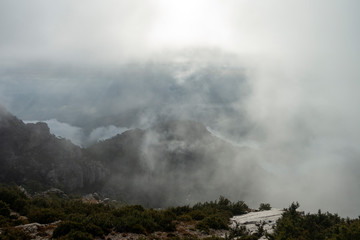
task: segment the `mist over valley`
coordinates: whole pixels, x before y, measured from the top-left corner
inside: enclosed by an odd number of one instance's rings
[[[274,207],[283,208],[292,202],[300,201],[302,210],[315,212],[319,209],[335,212],[344,217],[355,217],[359,215],[360,183],[360,127],[359,93],[360,61],[359,2],[350,0],[306,1],[297,2],[284,0],[258,1],[148,1],[88,1],[86,7],[78,1],[45,2],[40,0],[19,3],[5,0],[0,3],[0,182],[36,186],[40,189],[55,187],[70,193],[83,194],[96,192],[110,198],[120,198],[131,204],[141,204],[146,207],[161,208],[214,200],[221,195],[233,201],[245,200],[251,208],[267,201]]]

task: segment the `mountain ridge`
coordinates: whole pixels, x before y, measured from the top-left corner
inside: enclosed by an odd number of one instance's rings
[[[56,187],[71,192],[92,192],[97,191],[113,197],[121,195],[126,201],[157,207],[214,199],[220,194],[228,195],[232,191],[236,190],[238,195],[244,195],[248,190],[242,189],[250,181],[238,176],[235,169],[230,169],[234,163],[240,164],[243,169],[239,168],[245,175],[246,169],[253,169],[254,173],[262,170],[250,159],[248,150],[237,148],[211,134],[203,124],[187,120],[174,120],[161,122],[146,129],[135,129],[126,131],[111,138],[96,143],[86,148],[82,148],[65,139],[59,138],[51,134],[48,126],[44,123],[24,123],[6,111],[2,109],[0,124],[0,162],[1,166],[0,177],[1,182],[14,182],[18,184],[24,184],[34,181],[49,187]],[[227,172],[229,178],[225,179],[221,176]]]

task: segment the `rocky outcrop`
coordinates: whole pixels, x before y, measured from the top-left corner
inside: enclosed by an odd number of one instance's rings
[[[106,175],[106,170],[101,163],[83,157],[83,150],[66,139],[60,139],[51,134],[48,126],[44,123],[26,124],[9,113],[5,109],[0,109],[0,182],[14,182],[20,184],[24,184],[34,181],[52,187],[58,187],[68,191],[72,191],[84,188],[95,183],[99,183],[105,180]]]
[[[238,216],[234,216],[234,217],[230,219],[232,229],[233,228],[237,226],[245,226],[247,230],[250,234],[255,234],[258,230],[258,228],[262,226],[264,231],[269,232],[267,233],[272,234],[276,225],[277,220],[281,218],[284,211],[279,209],[273,209],[265,211],[262,211],[252,212],[242,215]]]
[[[52,235],[54,230],[61,222],[62,221],[58,221],[48,224],[31,223],[27,224],[21,225],[16,226],[15,228],[20,229],[24,232],[28,234],[31,238],[31,239],[42,240],[52,239]]]

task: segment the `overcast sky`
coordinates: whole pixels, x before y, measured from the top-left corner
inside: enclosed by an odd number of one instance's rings
[[[359,216],[358,198],[360,200],[360,107],[360,44],[360,2],[356,0],[206,0],[94,1],[0,0],[0,102],[23,120],[51,120],[57,132],[62,130],[72,137],[71,129],[100,138],[109,135],[109,131],[120,132],[127,128],[147,126],[163,115],[200,121],[230,141],[249,142],[257,148],[259,159],[266,170],[274,174],[274,182],[269,184],[268,201],[283,208],[293,201],[299,201],[304,209],[315,210],[319,207],[351,216]]]

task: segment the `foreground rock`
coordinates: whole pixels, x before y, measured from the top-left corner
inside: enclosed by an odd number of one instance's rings
[[[277,220],[281,218],[284,211],[279,209],[274,209],[273,207],[273,209],[265,211],[254,212],[250,212],[250,213],[238,216],[235,216],[229,220],[233,223],[231,223],[231,227],[234,228],[237,226],[245,226],[251,235],[252,234],[257,232],[259,227],[262,226],[265,231],[271,234],[273,232],[276,225]]]
[[[40,240],[44,240],[51,239],[54,230],[61,222],[62,221],[58,221],[48,224],[31,223],[27,224],[21,225],[16,226],[15,228],[20,229],[26,233],[32,238],[30,239]]]

